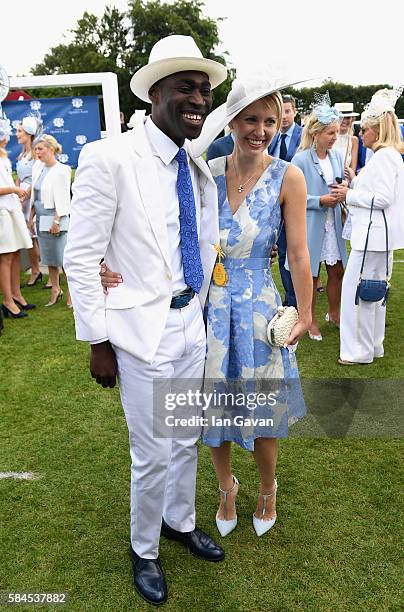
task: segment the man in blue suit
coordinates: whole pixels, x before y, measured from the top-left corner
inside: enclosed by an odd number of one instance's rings
[[[295,98],[291,95],[283,95],[283,112],[281,128],[280,132],[275,136],[268,149],[268,153],[273,156],[284,160],[290,162],[297,150],[300,144],[302,132],[302,127],[295,123],[296,109],[296,105]],[[297,303],[290,272],[285,267],[287,245],[285,228],[283,224],[277,242],[278,248],[279,266],[282,282],[285,292],[284,305],[295,306],[296,308]]]
[[[268,153],[273,156],[283,159],[286,161],[290,162],[297,150],[300,144],[302,132],[302,127],[295,123],[296,109],[296,105],[295,98],[291,95],[282,95],[284,112],[283,113],[280,133],[275,136],[268,149]],[[283,147],[282,140],[285,143]]]

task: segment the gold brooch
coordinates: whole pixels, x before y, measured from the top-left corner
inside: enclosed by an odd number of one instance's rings
[[[217,260],[214,267],[213,272],[213,281],[216,285],[221,286],[226,286],[228,279],[228,275],[221,260],[225,256],[219,244],[215,244],[214,247],[217,253]]]

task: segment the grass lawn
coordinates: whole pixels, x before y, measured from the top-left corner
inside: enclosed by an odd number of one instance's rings
[[[0,566],[0,590],[35,592],[69,592],[68,609],[75,611],[110,611],[151,610],[133,591],[128,549],[129,535],[129,458],[126,427],[117,391],[99,389],[87,372],[88,346],[74,341],[73,315],[63,304],[44,310],[49,293],[38,287],[25,290],[25,296],[39,306],[25,321],[5,321],[5,333],[0,339],[0,408],[0,471],[33,471],[42,477],[33,481],[0,480],[1,561]],[[400,512],[402,445],[398,437],[325,438],[327,414],[307,417],[314,435],[298,425],[290,439],[281,441],[278,469],[278,522],[272,531],[258,540],[250,524],[258,490],[258,479],[252,458],[235,447],[234,452],[234,471],[241,483],[238,501],[239,526],[222,542],[227,555],[224,563],[210,564],[190,556],[179,544],[162,540],[161,557],[170,589],[166,611],[202,610],[257,612],[301,611],[397,611],[402,609],[399,530],[403,520]],[[297,355],[304,382],[313,379],[360,379],[362,392],[378,378],[382,387],[387,378],[396,389],[391,398],[386,391],[379,403],[381,410],[393,403],[401,409],[404,378],[404,262],[404,253],[397,252],[387,318],[386,357],[368,366],[345,368],[338,365],[338,331],[324,322],[322,344],[305,339],[301,341]],[[200,446],[197,510],[199,526],[215,535],[214,518],[218,502],[217,487],[207,448]],[[323,294],[318,301],[319,318],[324,321],[326,299]],[[348,405],[350,422],[358,417],[352,402]]]

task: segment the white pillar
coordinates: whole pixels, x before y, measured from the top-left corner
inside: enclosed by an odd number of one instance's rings
[[[10,89],[20,89],[60,87],[85,86],[101,85],[104,105],[104,111],[107,137],[121,133],[119,113],[120,110],[119,105],[118,84],[116,74],[111,72],[105,72],[103,73],[88,73],[53,75],[30,76],[20,77],[10,77]]]

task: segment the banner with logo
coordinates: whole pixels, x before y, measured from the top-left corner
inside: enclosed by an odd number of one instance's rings
[[[27,115],[36,115],[40,114],[44,125],[44,132],[53,135],[62,146],[62,152],[59,157],[59,161],[68,164],[72,167],[77,167],[78,156],[85,143],[100,139],[100,122],[98,96],[84,96],[80,97],[50,98],[3,102],[2,107],[4,112],[11,122],[14,129],[7,148],[14,169],[17,157],[21,151],[21,147],[18,143],[15,135],[18,123]]]

